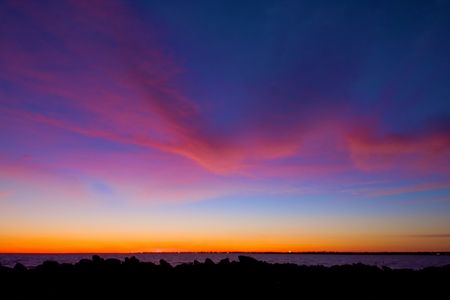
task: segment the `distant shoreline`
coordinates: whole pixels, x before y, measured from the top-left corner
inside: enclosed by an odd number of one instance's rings
[[[343,252],[321,251],[313,252],[315,251],[303,252],[270,252],[272,251],[264,252],[252,251],[248,252],[234,251],[182,251],[178,252],[174,251],[172,252],[35,252],[0,252],[0,255],[85,255],[100,254],[98,255],[107,254],[152,254],[156,255],[173,254],[263,254],[267,255],[274,254],[285,254],[287,255],[292,254],[299,255],[297,254],[308,255],[419,255],[442,256],[450,256],[450,251],[417,252]]]

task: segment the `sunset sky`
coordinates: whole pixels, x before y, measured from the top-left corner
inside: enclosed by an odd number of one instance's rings
[[[152,251],[450,251],[450,1],[114,1],[28,1],[0,0],[0,252],[123,252]]]

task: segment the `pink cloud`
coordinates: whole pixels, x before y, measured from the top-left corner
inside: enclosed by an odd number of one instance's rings
[[[448,172],[449,164],[450,139],[448,131],[432,131],[414,135],[378,134],[377,126],[358,126],[356,121],[345,121],[329,111],[322,112],[322,119],[305,122],[294,111],[252,128],[243,128],[232,134],[223,134],[214,130],[214,126],[202,116],[194,100],[187,97],[176,86],[176,78],[182,70],[171,53],[159,43],[157,30],[144,26],[136,16],[119,1],[97,1],[86,3],[79,1],[60,1],[51,11],[35,2],[11,2],[7,5],[24,16],[25,25],[19,26],[6,14],[0,14],[7,26],[17,31],[1,37],[0,58],[0,77],[13,83],[31,95],[35,95],[48,100],[42,103],[26,95],[4,98],[5,105],[0,111],[4,114],[59,128],[85,136],[113,141],[122,144],[135,145],[187,158],[212,173],[272,176],[286,176],[337,173],[353,170],[374,171],[390,169],[430,169]],[[53,47],[49,44],[33,40],[33,51],[16,42],[17,34],[29,35],[31,28],[41,30],[57,40],[62,47]],[[288,157],[301,157],[309,163],[276,162]],[[289,129],[278,125],[287,117],[292,121]],[[33,111],[22,108],[31,103],[39,108]]]
[[[51,112],[44,105],[40,111],[47,110],[47,114],[3,107],[2,112],[92,137],[96,137],[123,143],[158,149],[165,152],[174,153],[190,159],[212,172],[223,174],[241,172],[253,161],[264,161],[297,154],[306,130],[299,126],[288,135],[272,135],[264,128],[239,132],[232,135],[225,135],[212,130],[213,126],[202,117],[193,101],[185,97],[174,85],[172,80],[180,71],[171,56],[162,51],[152,30],[148,32],[130,12],[118,2],[98,1],[85,5],[76,1],[61,3],[50,12],[36,4],[21,4],[13,3],[13,7],[25,15],[30,16],[34,25],[58,39],[64,47],[58,50],[44,44],[36,50],[23,49],[16,44],[13,36],[6,39],[0,51],[3,57],[0,61],[4,68],[0,75],[32,93],[60,98],[54,101],[55,106],[62,107],[72,113]],[[90,35],[85,32],[95,31],[99,38],[86,40]],[[13,101],[27,103],[27,96]],[[82,34],[70,29],[74,24]],[[72,61],[79,63],[81,67],[74,66]],[[111,48],[108,42],[115,43],[115,47]],[[74,112],[83,119],[72,116]],[[49,69],[47,64],[55,67]]]
[[[224,170],[230,168],[235,160],[236,152],[216,134],[207,130],[210,126],[203,121],[192,101],[185,98],[170,84],[170,80],[178,71],[169,56],[162,54],[154,41],[150,37],[150,44],[146,33],[134,18],[128,15],[118,3],[112,5],[108,2],[99,1],[85,9],[77,6],[74,11],[65,9],[48,13],[41,6],[19,5],[19,10],[23,13],[32,15],[37,27],[42,27],[51,34],[63,41],[64,49],[57,51],[46,46],[40,51],[30,51],[22,49],[15,44],[13,38],[6,40],[1,50],[3,71],[0,75],[32,93],[61,97],[61,102],[56,104],[83,115],[86,120],[71,120],[69,116],[62,114],[27,112],[13,112],[25,115],[30,119],[90,136],[95,136],[122,142],[153,147],[185,156],[212,170]],[[67,30],[56,24],[60,19],[48,18],[53,13],[59,17],[80,22],[84,29],[101,28],[98,33],[116,43],[118,50],[111,49],[108,44],[86,39],[83,35],[66,37]],[[71,64],[71,57],[82,65],[86,64],[86,69],[79,70]],[[56,65],[55,69],[44,68],[45,64]],[[29,101],[20,98],[17,103]],[[131,30],[121,31],[131,27],[137,30]],[[109,12],[103,17],[104,11]]]
[[[401,168],[406,170],[411,169],[426,171],[433,171],[448,172],[450,167],[450,132],[445,129],[427,129],[422,132],[415,134],[376,134],[373,129],[362,128],[356,131],[352,131],[347,135],[347,139],[352,159],[357,167],[364,170],[377,170]]]

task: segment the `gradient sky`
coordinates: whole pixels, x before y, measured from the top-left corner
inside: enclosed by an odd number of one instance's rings
[[[100,1],[26,1],[0,0],[0,252],[231,251],[450,251],[450,1]]]

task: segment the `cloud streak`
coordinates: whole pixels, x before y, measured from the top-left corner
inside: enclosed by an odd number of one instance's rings
[[[291,70],[282,75],[276,84],[254,94],[259,97],[253,114],[231,132],[219,130],[215,123],[205,116],[196,99],[187,96],[177,84],[184,71],[177,63],[177,58],[159,41],[157,28],[144,23],[129,7],[118,1],[96,1],[88,5],[77,1],[62,1],[50,7],[35,3],[8,1],[3,4],[2,22],[12,31],[1,33],[0,78],[21,92],[6,92],[2,97],[2,115],[8,118],[25,120],[57,128],[89,138],[111,141],[120,145],[138,146],[151,151],[177,155],[196,164],[212,174],[228,176],[238,175],[253,178],[276,177],[294,178],[307,177],[330,177],[349,172],[374,174],[390,170],[400,173],[408,173],[411,169],[423,174],[437,172],[448,176],[449,168],[450,134],[447,125],[395,133],[384,129],[377,118],[358,113],[357,109],[343,105],[343,99],[332,101],[329,93],[307,83],[325,72],[322,66],[317,66],[317,73],[308,78],[306,73]],[[331,87],[339,92],[354,79],[359,64],[351,63],[352,75],[341,79],[340,84]],[[340,73],[336,71],[322,78],[324,84],[330,84]],[[345,64],[348,55],[343,62],[330,56],[330,64]],[[34,38],[33,31],[41,32],[42,38]],[[11,13],[21,16],[16,19]],[[318,59],[312,55],[313,62]]]

